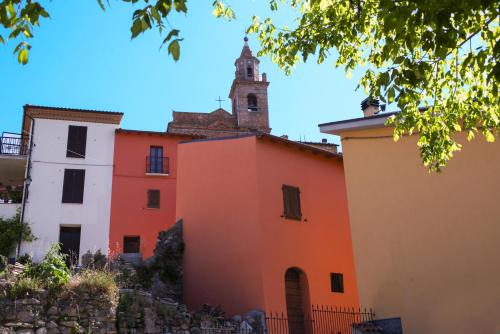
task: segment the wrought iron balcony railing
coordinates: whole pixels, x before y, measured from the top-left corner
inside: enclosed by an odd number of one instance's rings
[[[146,173],[149,174],[169,174],[169,158],[165,157],[147,156],[146,159]]]
[[[28,138],[24,137],[12,135],[7,135],[3,134],[0,138],[0,155],[27,155],[28,151]]]

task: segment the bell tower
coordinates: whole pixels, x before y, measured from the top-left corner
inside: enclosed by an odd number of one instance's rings
[[[260,76],[259,69],[259,65],[260,61],[253,55],[248,43],[248,38],[244,37],[244,45],[239,58],[236,59],[235,64],[236,69],[235,74],[235,78],[232,84],[229,96],[232,102],[232,112],[236,117],[239,127],[262,132],[269,133],[271,130],[269,126],[268,107],[268,96],[267,89],[269,84],[265,72]]]

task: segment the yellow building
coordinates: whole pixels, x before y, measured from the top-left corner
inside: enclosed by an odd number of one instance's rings
[[[500,137],[493,143],[488,143],[479,135],[470,143],[462,133],[457,138],[463,147],[440,173],[429,173],[421,162],[416,144],[417,136],[405,137],[396,142],[392,139],[392,128],[383,125],[390,113],[378,113],[377,106],[364,104],[365,117],[319,125],[321,132],[341,136],[358,287],[361,305],[374,308],[378,318],[401,317],[404,334],[459,333],[476,334],[500,334]]]

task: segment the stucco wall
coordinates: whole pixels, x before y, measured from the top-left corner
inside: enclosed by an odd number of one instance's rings
[[[373,307],[379,317],[401,316],[405,334],[432,333],[498,333],[500,329],[500,250],[499,246],[500,226],[500,209],[498,197],[500,186],[500,143],[487,144],[481,136],[469,144],[461,134],[458,138],[463,148],[440,174],[430,173],[421,165],[415,137],[405,138],[396,143],[390,138],[342,140],[344,161],[359,290],[361,304]],[[343,137],[366,137],[391,135],[390,128],[342,133]]]
[[[265,255],[261,260],[263,264],[263,277],[266,309],[270,311],[286,311],[285,292],[285,271],[292,267],[298,267],[306,274],[308,282],[310,303],[320,305],[358,307],[358,298],[349,223],[347,201],[342,162],[334,158],[328,158],[295,148],[289,148],[282,144],[271,143],[267,140],[257,140],[257,157],[260,236],[262,240],[262,251]],[[300,187],[301,208],[303,219],[299,221],[283,218],[283,199],[282,184]],[[342,273],[344,277],[344,293],[331,293],[330,273]]]
[[[112,124],[105,124],[43,119],[36,119],[33,140],[34,144],[31,160],[31,183],[25,210],[25,221],[31,224],[32,232],[38,238],[33,242],[22,246],[21,253],[30,253],[37,261],[41,259],[50,245],[59,241],[59,225],[81,225],[80,256],[89,250],[94,252],[99,249],[107,253],[108,244],[114,140],[114,131],[117,126]],[[84,199],[82,204],[72,204],[62,203],[62,195],[64,172],[65,168],[76,169],[85,169]],[[88,126],[87,137],[86,155],[84,159],[66,157],[67,138],[69,125]]]
[[[13,203],[0,203],[0,218],[4,219],[8,219],[14,217],[16,214],[17,210],[21,208],[21,204]]]
[[[192,309],[197,309],[204,303],[221,306],[229,315],[240,314],[253,309],[260,309],[264,308],[261,269],[263,255],[258,227],[258,213],[255,138],[248,137],[235,140],[218,140],[180,144],[178,157],[179,163],[177,191],[177,218],[184,220],[184,239],[186,244],[184,268],[184,295],[187,306]]]
[[[280,144],[266,142],[254,137],[209,141],[181,144],[179,150],[179,169],[177,200],[177,217],[184,219],[184,238],[186,243],[185,266],[185,294],[187,305],[192,308],[206,302],[220,306],[229,314],[240,314],[253,309],[286,312],[285,295],[285,271],[292,266],[303,270],[307,276],[311,303],[329,305],[358,306],[357,296],[342,166],[340,162]],[[280,217],[283,213],[282,184],[296,185],[301,188],[302,211],[308,222],[287,220]],[[344,273],[345,294],[331,293],[330,272]]]
[[[153,252],[159,232],[170,228],[175,222],[177,163],[177,144],[183,137],[166,137],[143,134],[132,134],[116,133],[115,146],[115,166],[113,174],[113,184],[111,212],[110,245],[111,254],[123,252],[123,236],[141,236],[141,252],[144,258],[151,256]],[[150,155],[150,146],[163,146],[163,156],[169,157],[170,172],[168,176],[164,175],[160,176],[146,175],[146,157]],[[147,208],[147,191],[150,189],[160,190],[160,208],[155,209]]]

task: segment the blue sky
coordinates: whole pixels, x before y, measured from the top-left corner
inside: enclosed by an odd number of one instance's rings
[[[189,2],[189,11],[186,17],[177,15],[169,19],[172,25],[181,30],[182,37],[181,60],[176,63],[168,56],[166,49],[159,50],[162,37],[155,31],[148,32],[134,40],[130,39],[130,28],[133,6],[114,0],[110,1],[112,8],[102,13],[95,0],[52,1],[45,3],[52,19],[42,21],[42,26],[35,31],[28,66],[19,65],[12,51],[14,44],[0,45],[0,131],[19,132],[23,105],[30,104],[117,111],[125,112],[121,127],[163,132],[171,118],[171,110],[208,112],[218,108],[218,95],[225,99],[223,107],[230,111],[230,102],[227,97],[234,75],[234,60],[239,56],[243,43],[244,31],[254,13],[264,18],[269,14],[266,1],[242,0],[233,5],[237,15],[237,21],[229,22],[214,18],[210,0],[201,3]],[[355,91],[360,73],[355,73],[352,79],[346,78],[343,69],[334,69],[332,57],[320,66],[313,59],[306,64],[300,64],[291,76],[287,76],[267,58],[261,58],[260,72],[266,72],[270,82],[269,93],[270,123],[275,135],[287,134],[293,139],[319,140],[327,135],[319,133],[317,124],[326,122],[361,116],[360,103],[365,96],[362,90]],[[280,23],[293,24],[291,12],[283,11],[275,19]],[[256,37],[250,35],[250,44],[255,54],[258,48]],[[337,142],[337,138],[328,138]]]

